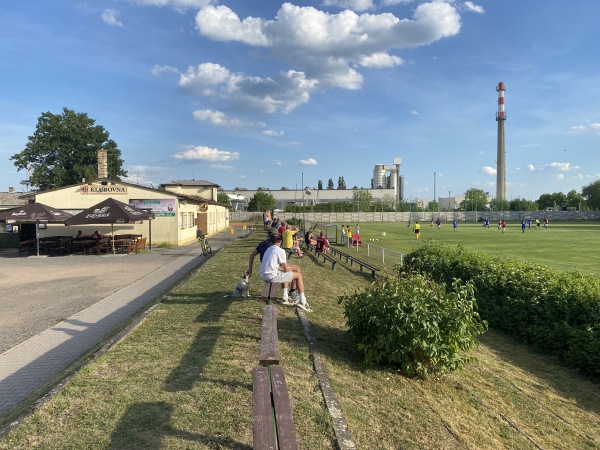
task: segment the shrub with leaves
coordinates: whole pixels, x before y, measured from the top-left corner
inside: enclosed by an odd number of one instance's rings
[[[549,268],[515,260],[505,259],[463,248],[433,244],[425,244],[405,257],[411,270],[425,274],[438,282],[448,283],[457,278],[471,282],[475,287],[481,317],[488,321],[491,327],[517,337],[543,351],[558,357],[570,366],[595,377],[600,377],[600,278],[575,272],[558,272]]]
[[[387,275],[376,280],[363,292],[342,296],[339,300],[344,306],[349,333],[356,348],[363,354],[366,363],[394,364],[404,374],[410,376],[422,376],[447,372],[456,369],[469,360],[468,350],[477,343],[476,337],[487,329],[487,324],[479,318],[472,285],[456,279],[449,288],[444,284],[439,284],[422,275],[402,273],[396,276]]]

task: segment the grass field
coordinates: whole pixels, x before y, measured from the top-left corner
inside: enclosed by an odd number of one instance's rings
[[[481,223],[460,223],[456,231],[453,231],[452,223],[443,224],[440,230],[426,222],[421,224],[421,238],[416,240],[413,229],[414,223],[409,227],[404,223],[360,223],[363,247],[358,249],[359,254],[366,255],[369,243],[371,256],[381,262],[381,250],[375,246],[379,246],[405,253],[409,252],[417,246],[429,241],[458,245],[494,254],[502,257],[537,263],[563,271],[575,270],[600,276],[600,223],[551,222],[548,230],[531,228],[522,233],[520,223],[509,223],[503,236],[495,224],[490,224],[490,229],[484,229]],[[397,259],[391,253],[385,262],[390,264]],[[369,239],[379,239],[370,243]],[[356,224],[351,224],[353,230]]]
[[[0,449],[213,449],[251,449],[252,439],[251,369],[258,364],[262,300],[255,297],[249,300],[224,299],[247,264],[247,256],[264,236],[260,231],[221,250],[116,346],[77,374],[63,389],[0,442]],[[364,288],[370,281],[370,276],[340,262],[335,271],[310,255],[294,262],[300,265],[307,281],[307,295],[315,312],[308,316],[316,338],[316,344],[328,372],[358,449],[600,449],[600,387],[556,363],[551,357],[540,356],[506,336],[491,331],[480,337],[481,345],[472,352],[477,359],[463,369],[443,377],[424,380],[407,379],[388,367],[365,367],[347,339],[343,311],[336,299],[345,292]],[[286,374],[301,449],[335,449],[330,417],[326,411],[301,325],[293,308],[278,306],[278,324],[282,366]],[[398,248],[408,251],[414,236],[404,226],[395,238],[388,223],[372,227],[373,234],[386,229],[386,238],[397,240]],[[253,279],[252,293],[260,292],[261,283]]]

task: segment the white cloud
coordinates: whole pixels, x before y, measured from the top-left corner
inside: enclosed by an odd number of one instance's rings
[[[482,14],[485,12],[485,11],[483,7],[475,4],[470,1],[466,1],[465,4],[465,5],[469,11],[477,13]]]
[[[485,166],[480,170],[486,175],[495,175],[497,174],[497,170],[494,168],[490,166]]]
[[[117,11],[113,9],[107,9],[101,13],[101,18],[104,22],[110,26],[116,26],[123,27],[123,23],[118,20],[117,17]]]
[[[177,160],[201,160],[213,162],[218,162],[238,160],[240,155],[238,152],[221,151],[216,149],[203,146],[197,146],[179,153],[174,154],[173,158]]]
[[[151,72],[154,76],[158,76],[162,74],[162,73],[169,72],[173,73],[180,74],[179,70],[177,68],[170,66],[166,66],[154,65],[152,69],[151,68]]]
[[[230,128],[252,128],[256,127],[263,128],[267,125],[262,122],[253,122],[235,118],[230,118],[223,112],[205,109],[206,110],[197,110],[193,112],[194,119],[202,121],[207,121],[216,126],[222,126]]]
[[[299,160],[298,163],[300,165],[317,165],[317,160],[313,158],[310,158],[306,160]]]
[[[559,181],[563,180],[565,178],[564,174],[560,173],[556,175],[555,174],[554,178]]]
[[[418,116],[419,114],[420,113],[416,110],[411,110],[410,113],[411,115]]]
[[[600,123],[596,122],[596,123],[585,124],[581,125],[577,125],[571,126],[568,132],[568,134],[578,134],[587,132],[591,132],[600,133]]]
[[[553,162],[553,163],[548,164],[544,167],[549,167],[549,168],[563,172],[579,169],[579,166],[571,166],[571,164],[567,162],[561,163],[557,162]]]
[[[283,136],[285,132],[281,131],[271,130],[264,130],[262,133],[268,136],[278,137],[279,136]]]
[[[283,166],[283,162],[279,160],[273,160],[272,163],[273,165],[282,166]]]
[[[250,45],[269,49],[274,56],[292,65],[309,79],[317,80],[322,87],[339,87],[347,89],[358,89],[362,84],[362,75],[350,66],[365,62],[374,67],[391,67],[402,63],[402,59],[388,54],[389,49],[411,48],[430,44],[445,37],[456,35],[460,29],[460,15],[450,3],[438,1],[417,5],[412,19],[401,19],[390,13],[360,15],[348,9],[333,15],[309,6],[298,6],[284,2],[273,20],[251,17],[242,20],[227,6],[208,6],[197,12],[196,21],[200,34],[215,40],[226,41],[238,41]]]
[[[218,164],[212,164],[209,166],[213,169],[219,170],[232,171],[236,170],[235,167],[226,165]]]
[[[399,57],[390,55],[384,52],[373,53],[373,54],[362,57],[359,63],[361,66],[366,67],[381,68],[398,66],[403,64],[405,62]]]
[[[249,77],[242,74],[235,74],[218,64],[210,63],[204,63],[195,67],[191,66],[180,76],[179,85],[181,89],[188,92],[225,99],[238,106],[251,110],[267,113],[283,112],[287,113],[310,100],[310,95],[316,88],[317,84],[316,80],[307,80],[303,73],[292,71],[282,73],[272,78]]]
[[[333,6],[345,9],[350,9],[356,11],[362,11],[374,8],[373,0],[324,0],[323,5],[326,6]]]
[[[529,170],[531,172],[535,171],[535,166],[533,164],[529,164],[526,166],[527,170]]]

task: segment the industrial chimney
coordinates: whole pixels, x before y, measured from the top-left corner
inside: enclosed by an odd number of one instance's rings
[[[106,180],[108,177],[107,150],[99,149],[97,153],[98,157],[98,178],[101,179]]]
[[[498,110],[496,114],[496,120],[498,124],[497,145],[497,181],[496,198],[500,200],[506,200],[506,183],[505,136],[505,127],[504,123],[506,119],[506,115],[504,107],[504,98],[505,86],[503,82],[499,82],[496,90],[498,93]]]

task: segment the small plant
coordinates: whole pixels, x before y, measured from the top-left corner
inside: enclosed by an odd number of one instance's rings
[[[341,297],[338,301],[343,304],[350,336],[357,349],[363,354],[366,363],[382,363],[397,366],[402,374],[409,376],[425,376],[429,374],[439,374],[457,369],[471,358],[466,352],[477,343],[476,337],[487,329],[487,323],[481,320],[478,313],[472,284],[456,279],[448,290],[444,284],[439,284],[424,276],[416,273],[401,273],[397,276],[387,275],[373,282],[365,291]]]
[[[154,247],[159,248],[167,249],[171,249],[173,246],[174,245],[169,242],[161,242],[154,244]]]

